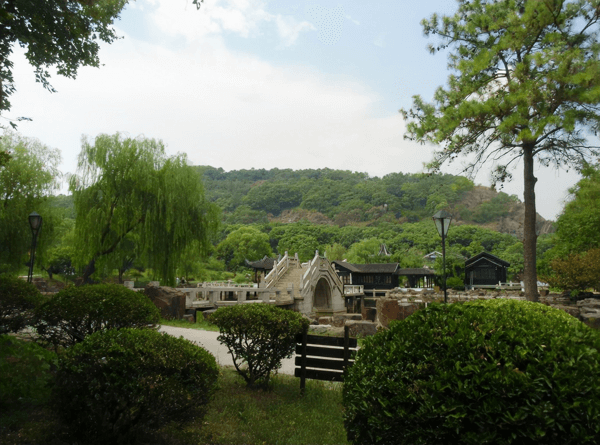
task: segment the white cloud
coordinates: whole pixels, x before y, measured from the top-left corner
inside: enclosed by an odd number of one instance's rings
[[[360,22],[357,20],[354,19],[349,15],[344,16],[353,23],[358,26],[360,26]]]
[[[13,100],[13,114],[31,116],[35,121],[20,124],[20,132],[37,137],[49,145],[61,149],[63,156],[63,171],[73,172],[82,134],[91,136],[119,131],[135,136],[139,134],[163,139],[171,153],[186,152],[193,163],[233,169],[252,168],[336,168],[368,172],[373,175],[381,175],[395,171],[416,172],[429,157],[430,150],[402,140],[403,128],[400,116],[372,117],[372,107],[380,98],[359,82],[328,79],[306,66],[277,67],[253,57],[230,52],[219,38],[204,38],[201,44],[189,45],[178,51],[147,44],[127,37],[102,50],[103,68],[83,68],[76,81],[55,76],[52,81],[58,92],[52,95],[33,82],[33,75],[21,54],[14,60],[18,91]]]
[[[293,16],[269,13],[264,2],[260,0],[216,0],[212,2],[205,2],[199,11],[189,9],[189,0],[178,0],[177,4],[170,0],[155,0],[157,5],[153,10],[151,19],[161,31],[173,37],[183,36],[189,41],[195,41],[206,35],[217,34],[224,32],[231,32],[245,38],[255,37],[262,34],[265,24],[274,23],[279,36],[281,40],[280,47],[286,47],[295,43],[302,31],[315,29],[313,25],[305,21],[297,21]]]

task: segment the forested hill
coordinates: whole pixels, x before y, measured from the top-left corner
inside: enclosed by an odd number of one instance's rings
[[[465,223],[481,225],[500,232],[522,236],[523,205],[516,196],[475,185],[466,177],[443,174],[415,174],[393,173],[380,178],[363,173],[328,169],[293,170],[289,169],[256,169],[225,172],[221,167],[197,166],[202,175],[207,198],[223,209],[224,221],[231,224],[244,224],[273,221],[288,223],[304,219],[316,223],[342,226],[351,225],[372,225],[382,222],[414,222],[431,217],[439,208],[446,208],[453,214],[455,224]],[[552,223],[538,215],[541,233],[552,231]]]

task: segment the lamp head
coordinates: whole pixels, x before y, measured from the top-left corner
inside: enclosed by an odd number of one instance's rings
[[[29,216],[29,222],[33,235],[36,236],[41,228],[42,224],[42,216],[38,214],[38,213],[34,211]]]
[[[440,236],[444,237],[447,235],[450,224],[453,216],[444,210],[441,210],[432,216],[437,229]]]

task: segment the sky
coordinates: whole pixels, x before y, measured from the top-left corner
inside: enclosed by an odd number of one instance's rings
[[[365,172],[374,177],[396,172],[413,173],[424,172],[424,164],[431,160],[434,147],[404,140],[405,124],[398,109],[411,107],[413,94],[430,101],[436,88],[447,83],[447,53],[429,54],[420,21],[434,14],[452,14],[456,8],[455,0],[380,1],[206,0],[199,11],[190,0],[139,0],[128,4],[114,26],[121,39],[100,47],[101,68],[81,67],[75,80],[53,75],[51,82],[57,93],[50,93],[38,83],[20,48],[15,48],[13,60],[16,92],[12,97],[10,117],[27,116],[33,120],[19,122],[18,131],[62,152],[61,172],[75,173],[82,137],[94,138],[97,134],[119,132],[132,137],[141,136],[163,140],[169,154],[186,153],[191,164],[221,167],[225,170],[287,168],[295,169],[326,168]],[[555,219],[561,213],[569,190],[580,178],[575,172],[537,166],[537,212],[547,219]],[[501,190],[523,199],[522,162],[514,170],[514,179]],[[488,186],[490,166],[485,166],[474,179],[477,184]],[[460,159],[442,170],[447,173],[460,174],[462,165]]]

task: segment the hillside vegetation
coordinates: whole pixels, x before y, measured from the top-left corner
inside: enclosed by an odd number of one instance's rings
[[[223,210],[224,221],[230,224],[243,224],[272,222],[289,223],[304,220],[317,224],[336,225],[342,227],[349,225],[372,225],[381,222],[416,222],[432,216],[437,210],[445,208],[453,214],[455,224],[469,224],[482,225],[493,230],[522,237],[523,205],[516,195],[510,195],[477,185],[465,177],[446,174],[415,174],[393,173],[380,178],[363,173],[328,169],[308,170],[274,169],[270,170],[260,169],[225,171],[221,168],[199,165],[205,187],[206,196]],[[541,233],[553,232],[552,224],[537,215]]]

